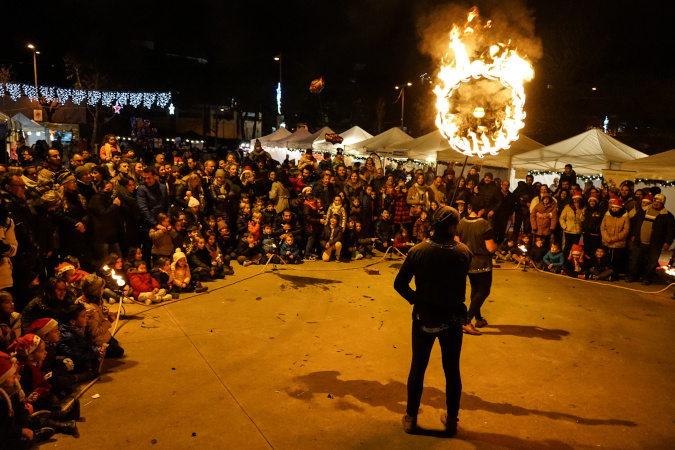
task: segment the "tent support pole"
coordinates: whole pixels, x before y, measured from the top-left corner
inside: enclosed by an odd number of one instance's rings
[[[456,191],[458,184],[459,181],[463,175],[463,172],[467,163],[468,159],[468,155],[466,155],[460,174],[455,183],[455,188],[453,191],[453,196],[451,200],[450,205],[448,205],[452,207],[456,195]]]

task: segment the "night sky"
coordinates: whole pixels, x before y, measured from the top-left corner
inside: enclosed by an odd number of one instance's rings
[[[384,100],[384,129],[399,124],[400,107],[394,85],[409,81],[415,84],[406,91],[406,123],[414,137],[432,130],[434,113],[430,94],[434,84],[421,84],[419,76],[424,73],[434,75],[438,60],[421,50],[421,25],[441,17],[451,3],[432,0],[289,1],[266,7],[260,2],[207,1],[168,7],[169,2],[115,2],[63,1],[30,8],[18,4],[3,6],[3,15],[15,18],[6,25],[0,64],[11,67],[15,81],[33,83],[32,53],[25,46],[30,41],[39,47],[38,66],[39,85],[70,86],[63,60],[66,55],[97,68],[106,75],[104,90],[171,90],[179,108],[200,104],[228,104],[231,97],[243,111],[263,111],[268,127],[275,116],[275,91],[280,66],[272,58],[281,52],[283,59],[284,112],[290,125],[300,120],[312,126],[321,125],[318,97],[308,91],[310,80],[322,76],[327,84],[320,98],[330,126],[339,131],[357,124],[373,133],[378,131],[375,111],[378,99]],[[639,127],[628,143],[649,145],[649,152],[671,148],[675,119],[671,106],[675,98],[672,53],[671,19],[675,16],[673,7],[663,2],[643,3],[643,10],[630,1],[555,1],[532,0],[519,3],[530,9],[536,38],[541,39],[542,57],[534,60],[535,78],[528,86],[526,134],[546,144],[581,132],[608,114],[613,121]],[[477,4],[485,16],[505,14],[517,22],[522,6],[510,1],[481,1],[464,4],[461,10]]]

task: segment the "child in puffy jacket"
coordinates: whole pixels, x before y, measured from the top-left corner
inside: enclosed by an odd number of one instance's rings
[[[302,259],[298,245],[294,242],[294,238],[293,234],[288,233],[284,241],[281,246],[280,251],[281,258],[287,263],[292,264],[298,264],[302,263]]]
[[[136,300],[146,304],[157,303],[168,300],[172,298],[171,294],[167,294],[166,290],[161,288],[159,284],[151,275],[147,269],[147,265],[145,261],[136,261],[133,268],[128,271],[129,282],[134,290],[133,294]]]

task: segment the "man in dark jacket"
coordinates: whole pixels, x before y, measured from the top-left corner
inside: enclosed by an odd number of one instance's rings
[[[501,182],[501,188],[499,193],[501,197],[500,205],[495,209],[492,219],[493,228],[495,232],[495,242],[500,245],[506,237],[507,225],[510,217],[515,212],[518,205],[518,202],[514,194],[509,190],[510,182],[506,180]]]
[[[514,221],[513,236],[517,241],[522,224],[525,235],[531,233],[531,224],[529,219],[530,215],[530,205],[535,193],[533,185],[534,177],[531,175],[527,175],[525,182],[520,181],[513,193],[518,203],[516,207]]]
[[[485,175],[483,180],[477,185],[478,197],[483,205],[485,210],[483,214],[492,224],[492,217],[494,216],[495,210],[499,208],[503,197],[500,194],[500,187],[493,182],[493,176],[491,172],[487,172]]]
[[[454,241],[460,216],[454,208],[443,206],[438,209],[433,218],[434,235],[428,240],[417,245],[410,250],[394,282],[395,290],[413,306],[412,343],[412,360],[407,389],[408,394],[406,414],[403,418],[404,431],[411,433],[417,432],[417,416],[422,394],[424,376],[434,342],[438,338],[442,354],[442,362],[446,380],[446,398],[447,414],[441,415],[441,422],[445,425],[447,434],[452,437],[457,431],[457,419],[462,388],[459,363],[462,343],[462,326],[466,320],[467,309],[464,305],[467,275],[472,257],[471,251],[464,244]],[[416,291],[409,286],[414,276]]]
[[[35,232],[36,228],[35,217],[26,201],[25,195],[26,185],[21,176],[14,174],[6,174],[2,181],[2,201],[0,207],[0,214],[12,219],[15,226],[15,233],[18,244],[17,254],[11,258],[13,268],[12,272],[14,285],[11,290],[19,311],[23,308],[31,297],[30,288],[32,283],[37,284],[37,269],[42,263],[40,256],[41,251]]]
[[[159,182],[159,176],[153,167],[146,167],[143,171],[143,183],[137,188],[137,200],[141,216],[141,235],[143,254],[146,261],[150,261],[152,242],[149,236],[149,230],[157,225],[157,215],[162,212],[171,218],[170,205],[167,189],[165,185]]]
[[[664,194],[656,194],[653,199],[651,207],[646,210],[639,208],[633,220],[634,226],[631,239],[635,245],[631,254],[628,282],[633,282],[642,276],[642,284],[647,285],[651,284],[657,267],[661,251],[667,251],[675,238],[675,219],[671,213],[666,210],[664,206],[666,199]]]

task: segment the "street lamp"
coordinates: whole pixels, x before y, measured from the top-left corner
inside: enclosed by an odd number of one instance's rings
[[[401,129],[405,128],[404,127],[404,112],[405,92],[405,88],[408,87],[412,86],[412,82],[408,82],[406,85],[399,86],[395,86],[395,89],[401,91],[398,98],[397,99],[394,103],[396,103],[400,98],[401,100]]]
[[[36,59],[36,55],[40,53],[32,43],[30,43],[26,46],[33,51],[34,73],[34,77],[36,93],[36,102],[39,95],[37,77]]]

